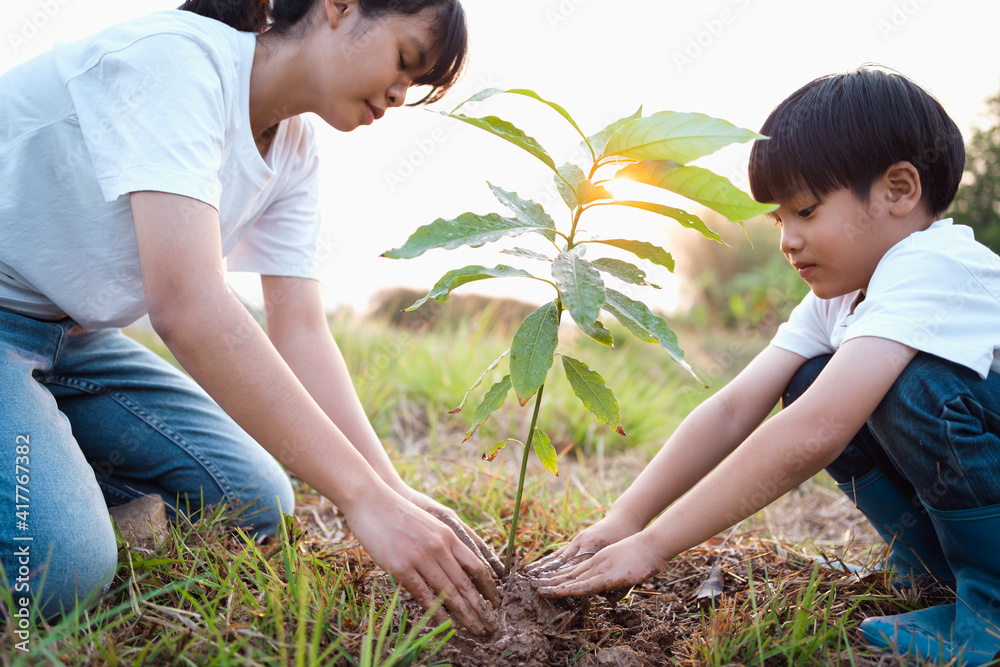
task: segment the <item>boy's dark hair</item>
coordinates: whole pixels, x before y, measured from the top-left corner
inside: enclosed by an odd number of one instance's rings
[[[955,123],[931,94],[901,74],[861,66],[857,71],[818,78],[796,91],[771,112],[760,131],[771,139],[753,143],[749,165],[750,190],[758,201],[772,203],[787,199],[806,189],[819,199],[838,188],[849,188],[861,202],[867,202],[873,184],[894,163],[909,160],[919,171],[923,200],[932,214],[937,215],[946,210],[954,197],[963,173],[965,152],[962,136]]]
[[[424,104],[436,101],[460,78],[467,58],[468,34],[464,10],[459,0],[358,0],[360,14],[367,19],[376,20],[392,14],[415,15],[429,8],[436,11],[434,30],[438,37],[439,57],[430,70],[412,83],[416,86],[429,86],[430,90],[424,97],[413,104]],[[279,33],[288,33],[303,22],[318,0],[185,0],[179,8],[218,20],[238,30],[257,33],[269,30]]]

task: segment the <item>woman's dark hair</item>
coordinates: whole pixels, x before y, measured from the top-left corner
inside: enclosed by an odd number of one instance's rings
[[[892,164],[908,160],[919,171],[923,200],[932,214],[939,214],[946,210],[954,197],[963,173],[965,152],[962,136],[955,123],[932,95],[902,74],[864,67],[853,72],[822,77],[808,83],[790,96],[771,112],[760,131],[771,139],[755,142],[751,151],[749,170],[751,190],[757,201],[772,203],[787,199],[806,189],[819,199],[838,188],[849,188],[861,202],[867,202],[873,185]]]
[[[361,17],[374,20],[392,14],[414,15],[429,9],[435,9],[437,13],[432,31],[437,35],[438,58],[432,68],[422,76],[413,81],[413,85],[430,87],[428,94],[413,104],[426,104],[438,100],[461,76],[467,56],[468,34],[464,9],[458,0],[357,0]],[[187,0],[178,8],[221,21],[240,31],[259,33],[266,31],[287,33],[305,19],[318,0]]]

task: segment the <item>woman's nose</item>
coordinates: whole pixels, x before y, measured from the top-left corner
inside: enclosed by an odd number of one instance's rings
[[[390,87],[387,95],[388,105],[394,107],[401,107],[405,102],[405,96],[410,84],[410,80],[401,80]]]

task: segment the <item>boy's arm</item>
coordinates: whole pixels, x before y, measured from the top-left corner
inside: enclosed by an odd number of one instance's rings
[[[849,340],[838,350],[816,381],[796,402],[757,428],[735,452],[644,530],[622,540],[575,567],[548,578],[539,592],[552,596],[572,596],[630,587],[662,569],[673,556],[702,542],[751,515],[832,463],[869,417],[915,353],[912,348],[886,339],[866,337]]]
[[[499,600],[486,566],[445,525],[408,501],[386,484],[313,400],[224,281],[218,215],[214,208],[195,199],[159,192],[133,192],[130,197],[145,293],[152,325],[179,362],[219,405],[255,440],[305,482],[330,499],[343,511],[355,535],[380,567],[394,574],[422,606],[431,606],[438,595],[444,595],[445,605],[460,622],[479,634],[496,625],[493,615],[478,593]]]
[[[456,531],[461,539],[471,541],[499,577],[503,575],[503,567],[497,557],[479,537],[461,521],[457,514],[427,496],[412,489],[403,481],[392,464],[365,411],[356,392],[343,357],[330,331],[323,306],[320,285],[316,280],[274,276],[261,276],[269,339],[311,396],[387,485],[402,496],[445,522]]]
[[[796,371],[806,360],[801,356],[780,348],[769,346],[755,357],[739,375],[689,414],[639,476],[614,504],[602,520],[576,537],[570,544],[532,566],[531,571],[537,573],[562,566],[568,559],[592,553],[642,530],[656,515],[695,485],[737,447],[771,412]]]

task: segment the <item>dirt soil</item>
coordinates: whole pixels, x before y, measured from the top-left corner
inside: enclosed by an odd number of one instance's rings
[[[498,611],[499,629],[491,638],[485,639],[470,636],[463,632],[457,634],[437,657],[456,665],[467,665],[479,667],[498,667],[502,665],[523,665],[527,667],[544,667],[550,663],[551,655],[550,636],[557,636],[572,628],[587,606],[586,601],[550,601],[537,596],[528,579],[520,574],[516,573]]]
[[[712,635],[727,628],[706,628],[704,612],[714,604],[737,607],[748,598],[748,567],[758,585],[773,585],[775,581],[799,580],[804,586],[812,570],[792,565],[755,539],[743,544],[722,543],[721,537],[680,559],[667,571],[635,588],[618,604],[601,596],[552,602],[536,595],[528,579],[518,574],[499,611],[501,627],[491,639],[475,638],[457,628],[455,636],[434,659],[460,667],[496,667],[512,665],[539,667],[573,664],[582,667],[617,667],[702,664],[700,647],[708,647]],[[716,585],[721,588],[714,602],[710,595],[697,596]],[[835,573],[835,579],[847,579]]]

